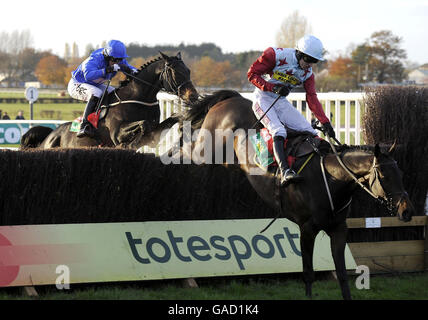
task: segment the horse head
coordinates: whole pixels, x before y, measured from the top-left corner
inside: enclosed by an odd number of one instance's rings
[[[164,62],[164,68],[161,73],[160,78],[161,84],[164,89],[168,92],[178,96],[182,99],[187,103],[195,102],[199,96],[191,80],[190,75],[190,70],[184,63],[181,57],[181,53],[180,52],[175,56],[170,57],[165,54],[160,52],[161,57]]]
[[[369,185],[371,190],[387,207],[390,212],[397,215],[399,219],[406,222],[410,221],[415,210],[407,192],[405,190],[402,181],[403,172],[399,168],[396,161],[392,157],[396,144],[395,142],[387,153],[382,153],[378,144],[375,146],[373,164],[370,172]]]

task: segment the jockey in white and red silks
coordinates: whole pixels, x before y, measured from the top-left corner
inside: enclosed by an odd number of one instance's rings
[[[301,178],[288,167],[284,151],[284,143],[287,136],[287,128],[297,131],[309,132],[316,136],[316,132],[304,117],[286,98],[293,88],[302,84],[306,92],[306,100],[309,107],[315,116],[324,126],[331,137],[335,137],[335,133],[329,120],[326,116],[318,99],[315,88],[315,79],[312,70],[312,64],[322,61],[323,45],[319,39],[311,35],[307,35],[298,41],[296,48],[277,48],[269,47],[263,53],[250,67],[247,75],[250,82],[256,86],[255,93],[255,99],[253,103],[253,110],[258,120],[265,113],[279,94],[281,97],[263,118],[261,121],[273,138],[273,148],[275,157],[281,172],[281,187]]]

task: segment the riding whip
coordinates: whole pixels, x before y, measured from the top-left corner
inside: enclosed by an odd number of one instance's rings
[[[99,101],[97,106],[95,112],[99,112],[97,111],[99,110],[105,95],[105,94],[109,87],[110,85],[111,79],[111,77],[108,81],[107,85],[100,100]]]
[[[281,95],[278,95],[278,96],[271,105],[266,111],[259,119],[260,120],[256,121],[250,129],[254,129],[262,120],[270,110],[281,97]]]
[[[254,129],[262,120],[270,110],[281,97],[281,95],[278,95],[278,96],[271,105],[258,120],[254,123],[250,129]],[[248,133],[248,131],[247,131],[243,140],[241,141],[243,142],[247,139]]]

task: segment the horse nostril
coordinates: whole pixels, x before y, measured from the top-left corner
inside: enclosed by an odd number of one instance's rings
[[[407,222],[411,220],[412,216],[410,212],[408,211],[410,210],[404,210],[402,214],[402,216],[403,220]]]

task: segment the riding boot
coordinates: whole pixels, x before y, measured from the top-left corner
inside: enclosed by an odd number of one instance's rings
[[[281,136],[275,136],[273,139],[273,147],[274,155],[280,170],[281,175],[280,179],[280,183],[281,187],[286,186],[291,183],[296,182],[303,178],[297,174],[291,169],[289,167],[285,157],[284,146],[285,138]]]
[[[93,112],[94,112],[96,107],[99,100],[99,98],[93,95],[92,95],[87,104],[84,111],[83,118],[81,125],[80,130],[77,134],[77,137],[80,138],[87,136],[88,137],[93,138],[95,134],[95,129],[92,125],[88,120],[88,116]]]

